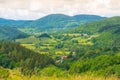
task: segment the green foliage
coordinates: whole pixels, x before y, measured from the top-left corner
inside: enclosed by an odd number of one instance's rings
[[[10,39],[23,38],[27,36],[26,34],[14,28],[9,27],[5,26],[0,26],[0,40],[5,40],[9,39],[10,41]]]
[[[95,75],[99,75],[108,76],[113,75],[119,77],[120,75],[120,70],[119,72],[120,64],[120,59],[119,52],[118,54],[112,55],[108,54],[110,55],[100,55],[97,57],[83,60],[79,60],[79,61],[73,63],[71,66],[70,70],[69,70],[71,74],[76,73],[80,73],[91,72],[95,74]]]
[[[7,69],[0,67],[0,79],[3,78],[1,79],[5,79],[9,77],[9,71]]]
[[[11,59],[5,54],[0,54],[0,66],[3,66],[5,68],[11,68],[11,69],[15,67],[15,62]]]
[[[88,64],[87,64],[83,62],[76,62],[72,64],[70,70],[68,71],[72,74],[80,73],[85,72],[87,71],[89,67]]]
[[[88,23],[77,28],[73,29],[70,31],[68,32],[74,33],[72,32],[77,33],[86,33],[90,35],[93,34],[99,34],[99,36],[94,38],[93,39],[94,45],[97,46],[102,46],[100,47],[105,46],[119,46],[120,44],[119,42],[120,38],[119,34],[120,28],[120,17],[111,17],[113,18],[109,18],[101,20]]]
[[[66,72],[56,67],[56,66],[51,65],[41,70],[40,73],[42,76],[53,76],[62,77],[68,75],[64,73],[66,73]]]
[[[35,70],[37,68],[41,69],[50,64],[54,64],[54,61],[49,56],[37,53],[23,47],[18,44],[7,42],[1,42],[0,45],[0,66],[2,66],[6,68],[8,68],[21,67],[21,70],[23,74],[32,74]]]

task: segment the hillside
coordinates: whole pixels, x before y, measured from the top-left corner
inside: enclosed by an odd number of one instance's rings
[[[115,45],[118,46],[120,45],[120,41],[119,43],[120,38],[119,33],[120,35],[120,17],[111,17],[113,18],[108,18],[103,20],[92,22],[81,26],[75,29],[71,30],[72,33],[85,33],[91,35],[96,34],[100,35],[98,37],[93,39],[93,43],[94,41],[95,45],[100,45],[98,46],[102,45],[101,46],[105,45],[103,46],[107,45],[105,46],[110,46],[114,45],[115,47]]]
[[[23,38],[27,36],[26,34],[14,28],[4,26],[0,26],[0,40],[13,39],[19,38]]]
[[[21,72],[25,75],[29,75],[27,74],[31,75],[35,71],[39,69],[41,69],[51,64],[54,64],[53,59],[46,55],[40,54],[33,51],[25,48],[21,46],[18,44],[13,43],[9,42],[0,42],[0,66],[2,66],[2,67],[11,69],[16,68],[21,68]],[[4,75],[3,73],[2,75]],[[0,77],[1,79],[1,75]]]

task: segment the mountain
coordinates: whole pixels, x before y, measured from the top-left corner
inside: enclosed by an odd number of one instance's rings
[[[103,18],[106,18],[104,17],[103,17],[95,15],[86,15],[82,14],[84,15],[80,14],[82,15],[77,15],[73,16],[77,21],[82,22],[84,23],[85,21],[85,23],[88,22],[99,20]]]
[[[77,21],[76,23],[76,19],[75,21],[72,17],[66,15],[60,14],[52,14],[47,16],[46,16],[35,21],[30,24],[31,27],[36,27],[40,30],[44,30],[42,31],[46,30],[53,29],[65,28],[69,28],[71,27],[78,26],[79,25]]]
[[[4,26],[0,26],[0,40],[10,39],[21,38],[25,37],[26,35],[26,34],[14,28]]]
[[[13,20],[0,18],[0,26],[6,26],[19,28],[17,27],[24,27],[28,25],[28,24],[32,22],[32,20]]]
[[[25,31],[26,27],[29,28],[36,29],[33,31],[39,31],[37,32],[42,31],[40,32],[49,31],[54,32],[58,31],[67,30],[74,27],[80,26],[81,24],[85,24],[85,23],[97,20],[103,19],[105,17],[102,17],[94,15],[82,15],[70,16],[62,14],[52,14],[48,15],[37,20],[12,20],[4,19],[0,18],[0,25],[3,26],[7,26],[14,27],[22,29],[23,32],[27,32]],[[32,30],[28,31],[31,32],[31,31]]]
[[[84,24],[88,22],[89,22],[102,19],[105,17],[102,17],[94,15],[81,15],[71,16],[60,14],[53,14],[46,16],[37,20],[36,20],[29,25],[32,27],[37,27],[38,30],[43,31],[52,30],[52,31],[61,29],[65,30],[63,29],[67,29],[79,26],[79,25]]]
[[[110,46],[114,46],[112,45],[117,46],[119,46],[120,44],[119,40],[120,42],[120,34],[119,36],[120,32],[120,17],[110,17],[112,18],[108,18],[106,19],[93,22],[83,25],[73,30],[71,30],[72,34],[73,32],[76,33],[85,33],[91,35],[98,34],[99,36],[93,39],[93,40],[95,44],[96,45],[98,45],[101,46],[99,45],[104,46],[102,45],[106,46],[104,45]]]

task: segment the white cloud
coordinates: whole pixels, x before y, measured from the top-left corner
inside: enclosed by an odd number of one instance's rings
[[[119,0],[0,0],[0,17],[8,18],[13,19],[36,19],[49,14],[61,13],[70,15],[83,14],[93,14],[105,16],[117,16],[119,15],[120,17],[120,5]]]

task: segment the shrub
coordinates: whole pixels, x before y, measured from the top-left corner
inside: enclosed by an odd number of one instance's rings
[[[62,77],[66,75],[65,72],[66,71],[63,71],[55,66],[51,65],[45,68],[40,71],[42,77],[43,76],[53,76]]]
[[[9,71],[8,70],[1,67],[0,68],[0,78],[8,78],[9,76]]]

